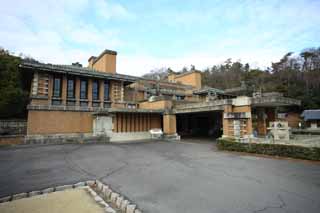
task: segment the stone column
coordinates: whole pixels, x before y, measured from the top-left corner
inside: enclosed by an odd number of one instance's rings
[[[67,76],[65,75],[63,75],[62,82],[62,105],[66,105],[67,97]]]
[[[228,137],[233,136],[233,134],[232,136],[230,132],[229,134],[229,122],[231,122],[230,119],[226,119],[224,114],[227,113],[232,112],[232,105],[225,105],[224,108],[224,110],[222,114],[222,118],[223,122],[222,121],[223,127],[223,137]]]
[[[88,89],[87,87],[88,91],[88,107],[92,107],[92,79],[88,79]]]
[[[104,80],[99,80],[99,94],[100,98],[99,96],[100,103],[100,107],[103,108],[104,106]]]
[[[165,135],[173,135],[177,133],[176,130],[176,115],[174,114],[164,114],[163,117],[163,130]]]
[[[121,93],[120,99],[122,103],[124,100],[124,83],[125,82],[121,81],[121,92],[120,95]]]
[[[51,75],[49,75],[48,88],[48,104],[50,105],[52,104],[52,100],[53,86],[53,76]]]
[[[76,77],[75,84],[75,94],[76,102],[76,106],[79,106],[80,104],[80,78],[78,77]]]

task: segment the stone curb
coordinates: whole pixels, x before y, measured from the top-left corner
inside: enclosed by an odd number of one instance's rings
[[[123,213],[142,213],[142,211],[138,209],[136,204],[134,204],[127,199],[122,195],[121,194],[116,192],[109,187],[111,186],[105,185],[101,182],[102,181],[96,180],[94,182],[91,186],[94,190],[95,188],[96,193],[101,195],[103,199],[104,199],[109,202],[114,206],[120,211]]]
[[[58,191],[62,191],[75,188],[85,188],[88,192],[100,206],[104,207],[105,213],[116,213],[120,211],[122,213],[142,213],[142,211],[138,209],[136,204],[134,204],[120,194],[112,190],[109,186],[104,184],[98,180],[92,181],[94,180],[88,180],[90,181],[81,182],[71,185],[65,185],[54,187],[47,188],[42,190],[22,193],[12,195],[0,198],[0,203],[8,202],[24,198],[31,197],[39,195],[46,194]],[[107,202],[112,203],[110,204],[119,210],[115,211]]]

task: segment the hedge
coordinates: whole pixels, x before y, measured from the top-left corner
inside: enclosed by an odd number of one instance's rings
[[[320,147],[306,147],[293,145],[273,144],[251,143],[242,143],[236,142],[231,139],[218,139],[217,147],[220,150],[234,151],[252,153],[269,155],[276,156],[288,157],[302,159],[311,160],[315,160],[320,161]]]

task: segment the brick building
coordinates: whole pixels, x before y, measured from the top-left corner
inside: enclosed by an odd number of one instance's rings
[[[257,94],[253,97],[237,96],[236,90],[222,90],[213,88],[203,87],[201,83],[201,72],[196,70],[186,73],[170,73],[165,80],[151,80],[127,75],[117,74],[116,69],[116,63],[117,51],[104,50],[98,57],[90,56],[88,67],[83,67],[77,63],[70,65],[57,65],[29,62],[24,62],[20,65],[20,69],[29,76],[31,82],[30,103],[28,107],[27,138],[45,137],[49,139],[57,136],[64,137],[70,135],[82,137],[86,135],[91,136],[104,135],[111,141],[118,141],[150,138],[149,130],[155,128],[162,128],[166,137],[178,138],[178,135],[184,136],[235,137],[244,137],[252,134],[254,130],[260,135],[266,135],[268,122],[276,119],[276,109],[280,106],[300,105],[300,101],[284,97],[277,93],[265,94]]]

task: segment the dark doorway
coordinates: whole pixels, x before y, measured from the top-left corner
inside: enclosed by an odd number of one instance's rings
[[[208,137],[212,138],[216,138],[221,137],[222,133],[222,111],[217,111],[213,112],[190,113],[182,114],[177,114],[177,131],[179,135],[183,138],[195,137],[202,138],[208,138]]]

